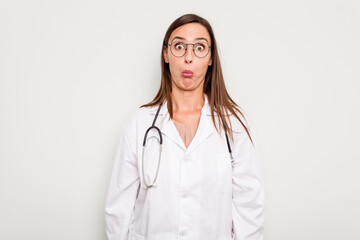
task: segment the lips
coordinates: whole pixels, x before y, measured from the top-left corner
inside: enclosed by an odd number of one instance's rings
[[[195,74],[190,70],[185,70],[182,72],[182,76],[185,77],[191,77]]]

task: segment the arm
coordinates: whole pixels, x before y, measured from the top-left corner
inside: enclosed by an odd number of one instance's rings
[[[263,240],[264,209],[264,189],[262,177],[261,163],[257,152],[244,129],[240,134],[233,135],[235,136],[234,153],[234,164],[232,177],[233,181],[233,196],[232,205],[233,227],[233,232],[234,230],[236,240]],[[254,140],[253,135],[251,135],[252,139]]]
[[[130,139],[135,139],[128,136],[130,136],[126,131],[126,129],[131,129],[128,123],[123,129],[121,134],[113,167],[105,206],[106,233],[109,240],[124,240],[128,239],[128,233],[130,225],[131,225],[134,211],[135,202],[139,185],[139,176],[138,174],[136,157],[134,145]],[[131,134],[134,136],[135,132]]]

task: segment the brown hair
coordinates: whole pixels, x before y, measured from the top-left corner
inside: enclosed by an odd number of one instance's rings
[[[174,30],[183,25],[190,23],[198,23],[205,27],[210,35],[212,48],[211,46],[212,64],[209,66],[205,77],[203,92],[207,94],[209,103],[211,110],[211,114],[214,125],[219,134],[221,130],[216,127],[214,112],[218,113],[218,122],[222,121],[223,125],[219,124],[220,128],[225,128],[233,140],[233,131],[229,117],[229,113],[235,116],[240,122],[246,131],[252,143],[253,143],[248,129],[238,115],[239,114],[246,120],[244,115],[240,110],[240,108],[230,97],[226,89],[216,43],[215,37],[211,26],[207,20],[195,14],[186,14],[176,19],[169,27],[163,40],[163,47],[161,53],[161,69],[162,71],[160,88],[154,99],[150,102],[141,106],[142,107],[147,107],[156,106],[163,102],[166,98],[167,102],[167,107],[171,118],[173,118],[171,95],[172,90],[170,69],[169,68],[169,64],[164,61],[163,48],[167,48],[167,44],[171,34]]]

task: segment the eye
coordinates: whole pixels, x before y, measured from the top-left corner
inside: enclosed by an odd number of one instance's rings
[[[177,50],[181,50],[185,48],[184,44],[181,42],[177,43],[174,43],[174,49]]]
[[[205,48],[204,44],[201,44],[199,43],[195,45],[195,49],[198,51],[204,51],[205,49]]]

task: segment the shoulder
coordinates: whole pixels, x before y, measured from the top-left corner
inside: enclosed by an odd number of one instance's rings
[[[248,114],[243,111],[240,111],[244,114],[243,115],[239,114],[238,115],[241,121],[241,122],[233,115],[230,116],[231,125],[233,132],[233,137],[234,143],[235,145],[240,144],[244,144],[251,148],[255,147],[256,149],[257,147],[256,135],[255,126],[252,117]]]
[[[245,129],[246,126],[247,130],[251,130],[253,126],[251,117],[244,111],[242,109],[241,114],[238,112],[237,113],[239,119],[234,115],[232,114],[230,115],[230,119],[232,130],[236,133],[240,134],[247,131]],[[240,118],[241,122],[239,121]]]
[[[138,129],[139,125],[143,125],[147,123],[150,120],[152,111],[153,113],[153,107],[138,107],[138,108],[132,111],[130,115],[126,118],[122,127],[123,131],[129,133],[127,134],[132,134]]]
[[[127,120],[129,121],[142,120],[147,117],[151,116],[151,115],[155,110],[156,112],[156,107],[152,106],[150,107],[139,107],[133,111],[131,115],[129,116]]]

